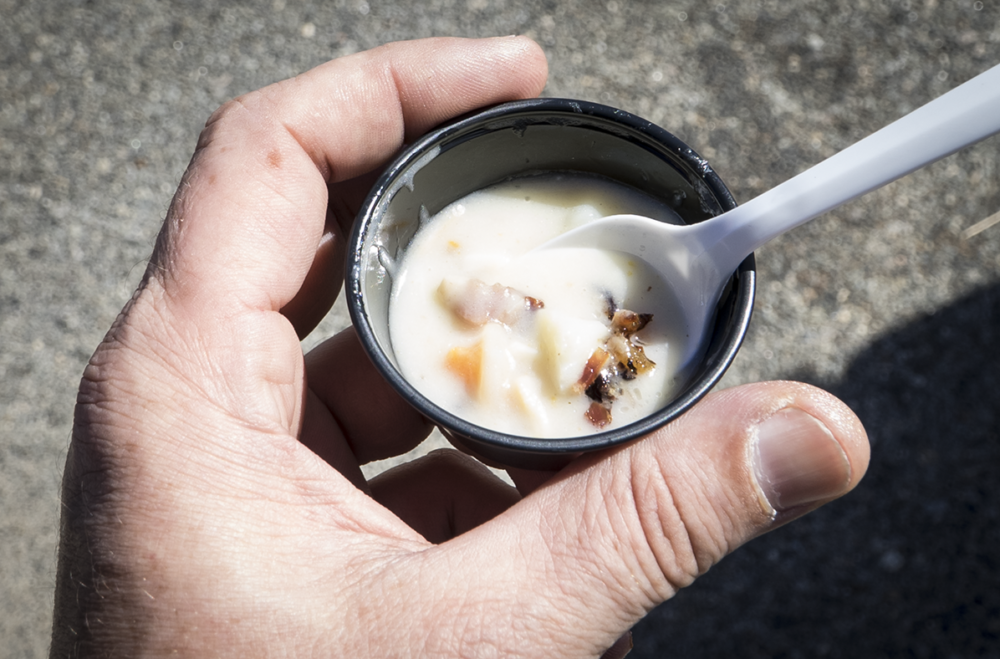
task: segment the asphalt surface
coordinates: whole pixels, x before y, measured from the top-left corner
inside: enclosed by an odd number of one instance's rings
[[[395,40],[437,35],[528,34],[543,44],[552,73],[545,94],[594,100],[634,112],[677,134],[710,161],[739,199],[745,201],[1000,61],[1000,2],[941,0],[705,3],[695,2],[439,0],[423,3],[254,1],[235,6],[193,3],[0,0],[0,656],[41,657],[47,653],[59,508],[58,489],[77,383],[85,362],[136,285],[160,223],[206,118],[225,99],[287,77],[327,60]],[[1000,210],[1000,138],[992,138],[782,237],[758,252],[760,288],[753,328],[725,384],[790,377],[822,385],[847,401],[862,418],[873,440],[872,468],[856,493],[746,546],[637,626],[635,657],[1000,657],[1000,350],[1000,227],[969,229]],[[320,328],[326,335],[347,321],[339,309]]]

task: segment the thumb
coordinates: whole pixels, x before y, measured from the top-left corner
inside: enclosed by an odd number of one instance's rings
[[[532,643],[550,642],[551,656],[598,656],[654,606],[668,599],[746,541],[810,511],[852,490],[866,470],[869,456],[866,434],[854,414],[840,401],[816,388],[787,381],[739,387],[712,395],[679,420],[646,439],[608,455],[583,458],[502,515],[447,544],[459,551],[487,547],[488,565],[477,565],[475,580],[451,585],[468,593],[470,588],[494,589],[504,583],[521,601],[507,611],[512,629],[531,629]]]

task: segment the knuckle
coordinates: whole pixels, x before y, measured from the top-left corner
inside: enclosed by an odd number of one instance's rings
[[[641,554],[639,561],[647,578],[655,591],[664,599],[693,582],[704,570],[698,539],[694,533],[693,520],[684,515],[675,488],[660,470],[634,466],[633,462],[630,496],[639,531],[636,550]]]
[[[664,600],[706,572],[746,539],[748,517],[755,513],[747,509],[747,503],[715,471],[716,464],[707,469],[694,462],[676,462],[676,454],[669,464],[646,455],[631,461],[630,470],[632,515],[639,530],[636,543],[637,560],[654,591]]]

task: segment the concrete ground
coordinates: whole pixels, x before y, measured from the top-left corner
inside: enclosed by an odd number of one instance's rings
[[[764,1],[751,2],[434,0],[423,2],[257,0],[225,8],[222,3],[108,2],[0,0],[0,445],[0,655],[37,658],[46,655],[54,570],[60,472],[69,437],[75,388],[85,362],[138,281],[156,231],[206,118],[222,101],[331,59],[392,40],[438,35],[530,34],[545,47],[552,67],[546,95],[583,98],[617,106],[648,118],[682,137],[713,164],[739,200],[747,200],[1000,61],[1000,4],[994,0]],[[1000,657],[1000,246],[1000,228],[975,225],[1000,210],[1000,139],[995,137],[801,228],[758,251],[760,288],[753,328],[725,384],[793,377],[826,387],[853,405],[875,443],[871,470],[857,492],[805,519],[751,543],[638,625],[634,657]],[[346,321],[339,311],[321,329],[327,334]]]

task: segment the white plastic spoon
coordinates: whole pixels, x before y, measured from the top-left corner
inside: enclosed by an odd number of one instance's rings
[[[543,244],[538,249],[565,247],[599,247],[638,256],[655,268],[675,291],[691,339],[679,364],[685,365],[699,355],[722,288],[742,261],[752,252],[779,235],[814,218],[823,213],[889,183],[913,171],[1000,131],[1000,64],[760,196],[721,215],[693,225],[672,225],[636,215],[613,215],[579,227]]]

